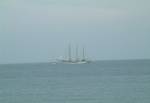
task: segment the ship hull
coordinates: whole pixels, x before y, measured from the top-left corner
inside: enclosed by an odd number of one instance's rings
[[[89,61],[71,61],[65,60],[61,60],[56,63],[70,64],[86,64],[91,62]]]

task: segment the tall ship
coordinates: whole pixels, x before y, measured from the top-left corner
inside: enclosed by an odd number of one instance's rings
[[[85,55],[85,49],[83,46],[82,51],[82,57],[83,58],[79,57],[78,52],[78,46],[76,46],[75,54],[75,58],[72,57],[72,49],[70,44],[68,47],[68,54],[66,58],[65,59],[61,59],[57,60],[61,63],[72,64],[79,64],[90,63],[91,61],[87,59],[87,57]]]

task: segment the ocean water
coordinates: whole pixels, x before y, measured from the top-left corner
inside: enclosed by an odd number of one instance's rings
[[[99,61],[88,64],[53,64],[49,63],[27,64],[14,64],[0,65],[0,103],[150,103],[150,60],[129,60],[127,61]]]

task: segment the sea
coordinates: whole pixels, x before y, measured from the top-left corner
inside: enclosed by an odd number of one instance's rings
[[[150,60],[118,60],[116,61],[94,61],[90,63],[86,64],[65,64],[57,63],[59,64],[49,63],[36,63],[14,64],[0,64],[0,103],[150,103]]]

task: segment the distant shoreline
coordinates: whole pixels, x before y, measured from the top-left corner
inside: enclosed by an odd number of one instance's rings
[[[115,60],[111,59],[113,60],[93,60],[93,62],[113,62],[126,61],[150,61],[150,59],[113,59]],[[6,63],[0,64],[1,65],[14,65],[19,64],[17,65],[21,64],[19,65],[24,64],[41,64],[54,63],[51,61],[49,62],[32,62],[18,63]]]

